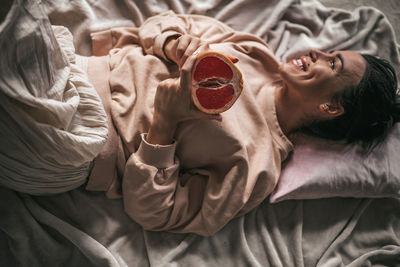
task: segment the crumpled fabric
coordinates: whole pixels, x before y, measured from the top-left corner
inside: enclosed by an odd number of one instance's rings
[[[90,82],[85,71],[77,65],[72,35],[65,27],[51,25],[38,0],[15,0],[4,22],[0,26],[0,49],[2,53],[0,60],[0,185],[25,193],[36,194],[50,194],[64,192],[80,186],[86,181],[92,160],[98,155],[108,136],[107,117],[100,99],[95,89]]]

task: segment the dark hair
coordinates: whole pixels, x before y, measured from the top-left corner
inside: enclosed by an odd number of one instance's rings
[[[400,97],[397,91],[398,86],[396,74],[394,69],[388,61],[371,55],[361,54],[367,63],[365,72],[359,84],[351,88],[347,88],[341,92],[340,98],[340,102],[344,108],[344,114],[329,120],[317,122],[311,125],[308,129],[313,133],[322,137],[337,140],[343,139],[348,143],[359,141],[365,147],[370,148],[373,144],[382,139],[395,122],[398,122],[400,118]]]

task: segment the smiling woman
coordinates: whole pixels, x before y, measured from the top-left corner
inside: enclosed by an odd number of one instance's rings
[[[305,125],[308,125],[316,121],[327,120],[344,114],[344,109],[340,102],[340,96],[343,90],[350,87],[355,86],[359,83],[365,71],[366,63],[361,55],[352,51],[339,51],[331,53],[325,53],[321,51],[312,49],[307,55],[280,65],[280,73],[284,86],[276,92],[278,95],[278,114],[281,123],[287,125],[284,131],[288,134]]]
[[[385,132],[399,119],[399,114],[397,90],[397,79],[393,67],[386,61],[373,56],[359,54],[353,51],[337,51],[330,53],[325,53],[321,51],[312,49],[309,54],[281,65],[280,73],[285,86],[278,92],[280,101],[277,106],[280,111],[278,115],[288,126],[286,131],[289,133],[302,127],[307,127],[315,134],[332,139],[343,139],[348,142],[360,141],[364,146],[369,147],[376,141],[383,137]]]
[[[353,83],[345,84],[343,88],[336,96],[338,103],[343,107],[344,111],[340,116],[335,117],[331,120],[315,122],[309,127],[311,132],[330,139],[345,139],[348,143],[359,141],[366,147],[370,148],[384,138],[389,129],[400,120],[400,99],[398,93],[398,85],[395,71],[391,64],[387,61],[374,56],[361,54],[356,56],[362,59],[362,64],[355,61],[351,68],[355,71],[351,77],[357,77],[357,70],[364,69],[361,78],[358,83]],[[343,57],[343,61],[347,64],[346,57]]]
[[[149,18],[140,28],[114,29],[93,34],[93,47],[114,47],[109,54],[109,59],[92,57],[88,61],[90,78],[98,88],[106,88],[107,95],[100,91],[104,105],[110,107],[109,115],[119,137],[108,142],[115,144],[112,152],[114,161],[104,161],[101,154],[96,161],[87,188],[107,191],[110,196],[124,197],[125,212],[146,229],[179,232],[193,232],[203,235],[213,234],[234,218],[250,211],[263,201],[272,191],[278,182],[282,164],[293,148],[291,135],[300,129],[312,125],[316,129],[322,121],[332,123],[330,128],[319,127],[336,138],[345,138],[349,141],[369,141],[380,135],[378,130],[367,139],[362,133],[369,130],[367,126],[392,115],[391,123],[397,120],[398,112],[395,103],[397,83],[393,70],[386,62],[375,58],[372,64],[369,58],[352,51],[337,51],[329,53],[311,49],[308,54],[285,63],[279,63],[268,45],[262,40],[251,34],[235,31],[220,22],[204,16],[190,15],[177,15],[171,11]],[[243,90],[234,105],[222,114],[212,115],[199,111],[191,101],[191,74],[196,62],[196,55],[208,51],[217,52],[236,59],[230,63],[237,65],[243,76]],[[110,181],[111,176],[105,174],[104,169],[116,170],[119,176]],[[369,118],[358,121],[364,115]],[[118,40],[110,40],[111,35]]]

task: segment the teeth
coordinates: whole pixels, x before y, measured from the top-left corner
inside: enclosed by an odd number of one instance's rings
[[[299,59],[297,59],[297,62],[302,70],[304,70],[304,67],[302,61]]]

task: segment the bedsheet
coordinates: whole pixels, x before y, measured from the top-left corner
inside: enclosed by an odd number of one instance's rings
[[[272,204],[267,199],[257,208],[246,215],[232,221],[216,234],[206,238],[191,234],[178,234],[145,231],[124,213],[122,201],[107,199],[103,193],[86,191],[82,186],[69,192],[47,196],[33,196],[0,187],[0,266],[323,266],[400,266],[400,200],[395,198],[366,199],[362,198],[337,198],[310,200],[290,200]],[[303,52],[311,46],[323,49],[352,49],[375,54],[391,59],[399,71],[398,46],[391,26],[378,10],[364,7],[358,8],[354,12],[327,8],[317,1],[272,0],[266,1],[247,0],[231,1],[224,0],[192,1],[185,0],[133,1],[126,0],[74,1],[49,0],[42,2],[52,24],[66,26],[73,33],[77,54],[91,55],[89,32],[114,26],[129,25],[140,25],[149,16],[171,9],[178,13],[191,13],[208,15],[219,19],[236,29],[254,33],[268,42],[281,61]]]
[[[0,261],[3,266],[283,266],[398,266],[400,261],[400,242],[399,237],[400,203],[399,199],[360,199],[338,198],[315,200],[292,200],[270,205],[266,199],[259,207],[248,214],[232,221],[218,233],[207,238],[192,234],[178,234],[144,231],[125,214],[122,207],[122,201],[106,199],[102,193],[88,192],[83,188],[52,196],[35,197],[2,188],[0,192],[2,216],[0,220]]]

